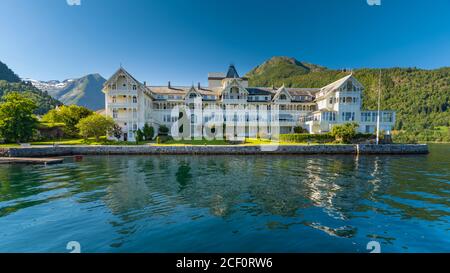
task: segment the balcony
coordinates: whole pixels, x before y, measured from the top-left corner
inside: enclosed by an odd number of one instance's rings
[[[122,88],[116,88],[118,89],[110,90],[108,93],[108,95],[115,96],[120,96],[124,95],[129,96],[133,96],[134,94],[136,97],[138,93],[137,90],[134,90],[130,89],[130,90]]]
[[[109,101],[108,104],[109,107],[116,108],[136,108],[138,105],[138,103],[134,103],[129,101],[117,101],[115,102]]]

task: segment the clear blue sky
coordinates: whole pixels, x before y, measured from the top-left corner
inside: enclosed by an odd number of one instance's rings
[[[381,0],[381,6],[369,6],[365,0],[272,0],[151,0],[81,0],[81,6],[69,6],[65,0],[0,0],[0,60],[6,63],[21,76],[44,80],[69,78],[97,72],[108,78],[121,64],[140,80],[153,84],[165,84],[169,79],[175,84],[190,84],[198,81],[205,82],[207,72],[225,70],[230,62],[234,63],[241,74],[274,55],[288,56],[333,68],[346,68],[408,66],[427,68],[450,66],[450,0]]]

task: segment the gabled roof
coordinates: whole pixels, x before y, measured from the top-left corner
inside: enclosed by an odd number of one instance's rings
[[[239,75],[236,70],[235,66],[232,64],[231,64],[228,69],[228,71],[226,75],[226,78],[240,78]]]
[[[330,84],[325,86],[326,87],[321,88],[321,93],[326,94],[330,92],[340,88],[350,79],[355,83],[361,87],[363,87],[363,85],[352,75],[354,74],[350,74]]]
[[[118,77],[124,75],[130,79],[136,84],[139,85],[143,85],[137,80],[129,73],[122,67],[121,67],[102,85],[105,87],[114,82],[116,81]]]
[[[291,95],[285,87],[284,83],[276,92],[276,93],[273,98],[273,100],[277,100],[282,93],[286,94],[289,98],[291,100],[292,100],[292,96]]]

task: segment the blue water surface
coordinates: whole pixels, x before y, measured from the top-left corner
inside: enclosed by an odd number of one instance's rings
[[[66,246],[69,241],[80,242],[82,252],[353,252],[367,253],[367,242],[374,241],[381,243],[381,252],[450,252],[450,144],[430,145],[430,155],[376,156],[327,155],[275,156],[100,156],[85,157],[81,162],[66,160],[64,164],[50,166],[0,165],[0,252],[68,252]]]

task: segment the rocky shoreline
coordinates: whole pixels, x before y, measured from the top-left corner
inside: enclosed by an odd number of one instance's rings
[[[0,148],[0,157],[43,157],[56,156],[79,155],[136,155],[177,154],[193,154],[210,155],[225,154],[236,155],[240,154],[244,155],[267,154],[366,154],[426,154],[429,152],[427,144],[402,144],[380,145],[354,144],[348,145],[279,145],[281,146],[259,145],[214,145],[172,146],[158,145],[136,146],[70,146],[59,146],[55,147],[51,146],[17,147]]]

